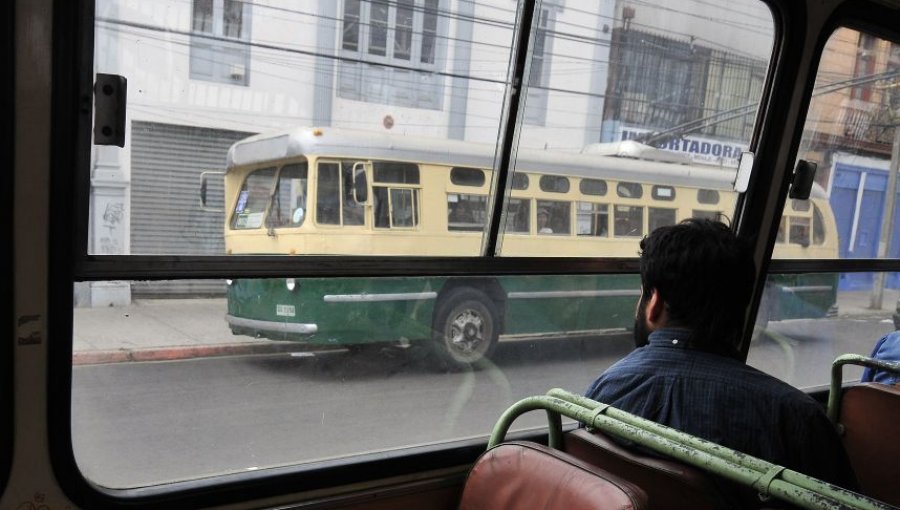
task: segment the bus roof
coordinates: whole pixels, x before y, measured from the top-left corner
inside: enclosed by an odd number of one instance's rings
[[[311,155],[334,157],[415,162],[455,166],[465,166],[489,169],[494,167],[495,145],[437,138],[401,135],[351,129],[302,127],[271,133],[256,135],[235,143],[228,152],[227,169]],[[521,148],[517,151],[515,168],[520,171],[572,176],[650,182],[716,189],[731,189],[737,170],[730,168],[691,165],[687,156],[658,149],[632,141],[601,144],[591,144],[578,153],[561,151]]]

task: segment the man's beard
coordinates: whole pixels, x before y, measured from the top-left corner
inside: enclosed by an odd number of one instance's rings
[[[643,347],[649,343],[649,339],[650,331],[647,327],[646,322],[646,318],[645,307],[646,303],[644,299],[642,298],[639,303],[635,318],[633,335],[634,333],[634,343],[636,348]]]

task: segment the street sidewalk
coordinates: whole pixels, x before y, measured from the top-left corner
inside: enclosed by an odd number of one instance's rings
[[[206,298],[202,299],[157,299],[135,300],[130,306],[99,308],[74,308],[74,364],[93,364],[132,361],[159,361],[214,356],[264,354],[303,351],[305,347],[295,342],[273,341],[232,334],[225,321],[226,303],[224,298]],[[871,291],[842,291],[838,297],[838,316],[843,317],[878,317],[889,321],[900,296],[900,290],[885,289],[881,309],[870,309]]]

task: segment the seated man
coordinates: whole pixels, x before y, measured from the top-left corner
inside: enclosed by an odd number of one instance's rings
[[[641,241],[640,267],[642,291],[635,317],[635,350],[607,370],[588,388],[587,397],[636,415],[855,491],[856,480],[838,435],[819,404],[800,390],[743,363],[739,353],[742,320],[753,291],[755,271],[750,250],[721,222],[693,219],[659,228]]]

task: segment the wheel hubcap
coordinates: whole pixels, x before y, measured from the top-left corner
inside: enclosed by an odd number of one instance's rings
[[[465,354],[472,354],[483,344],[484,336],[483,328],[484,324],[482,317],[474,311],[467,309],[457,315],[450,325],[449,338],[451,347],[458,352]]]

